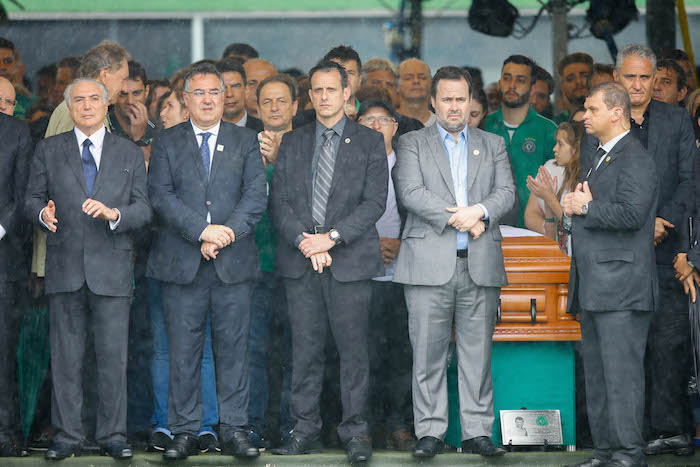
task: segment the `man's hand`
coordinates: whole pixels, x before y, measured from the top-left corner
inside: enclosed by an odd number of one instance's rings
[[[450,207],[446,208],[447,211],[453,213],[453,214],[448,221],[448,225],[452,226],[461,232],[465,232],[471,229],[483,218],[485,214],[479,206],[474,205],[467,207]]]
[[[216,225],[210,224],[205,229],[201,235],[202,243],[207,242],[215,244],[218,249],[224,248],[235,241],[235,235],[232,229],[223,225]]]
[[[332,260],[331,255],[327,252],[321,252],[323,253],[318,253],[310,256],[310,260],[315,271],[322,273],[324,267],[330,267]]]
[[[673,259],[673,265],[676,272],[675,277],[681,282],[683,282],[690,276],[694,269],[688,262],[686,253],[680,253]]]
[[[684,290],[686,295],[690,294],[694,304],[696,301],[696,289],[695,285],[700,283],[700,275],[697,270],[693,270],[691,275],[686,278],[683,282]]]
[[[130,124],[130,126],[127,132],[130,137],[133,141],[138,141],[145,135],[148,123],[148,110],[144,104],[140,102],[136,102],[128,105],[127,114]]]
[[[480,220],[469,231],[470,233],[474,238],[475,239],[479,238],[480,235],[485,232],[485,224],[484,222]]]
[[[55,203],[51,200],[49,200],[46,206],[42,211],[41,216],[43,222],[48,227],[50,231],[55,233],[57,230],[57,226],[54,224],[58,223],[56,216],[56,212]]]
[[[664,241],[668,237],[669,233],[666,229],[675,227],[674,225],[662,218],[656,217],[655,221],[654,240],[654,246],[658,245]]]
[[[579,215],[583,214],[581,210],[582,206],[591,201],[593,198],[588,185],[587,181],[582,184],[580,183],[576,186],[576,190],[572,193],[571,202],[571,207],[573,214]]]
[[[98,218],[109,221],[117,221],[119,217],[117,211],[104,205],[104,204],[96,200],[88,198],[82,205],[82,211],[89,216],[91,216],[96,219]]]
[[[395,260],[400,248],[400,239],[384,237],[380,237],[380,248],[383,258],[385,267]]]
[[[260,151],[263,157],[263,162],[266,167],[270,164],[275,164],[281,142],[281,138],[276,132],[266,130],[259,133],[258,138],[260,147]]]
[[[215,259],[218,254],[218,250],[216,244],[209,242],[204,241],[201,245],[200,250],[204,258],[208,261],[212,259]]]
[[[304,240],[301,241],[298,248],[303,253],[306,258],[310,258],[311,256],[329,251],[335,245],[335,241],[331,240],[328,234],[310,234],[303,231]]]

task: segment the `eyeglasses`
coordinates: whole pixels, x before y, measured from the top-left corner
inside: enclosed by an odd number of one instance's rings
[[[217,89],[213,89],[208,91],[200,89],[196,89],[198,90],[190,91],[184,91],[192,95],[197,98],[203,98],[207,93],[210,97],[215,98],[221,96],[222,92],[222,91]]]
[[[16,100],[13,100],[9,98],[4,98],[0,97],[0,102],[4,102],[6,105],[11,106],[15,106],[17,102]]]
[[[395,122],[393,118],[381,116],[381,117],[368,116],[366,117],[362,117],[359,119],[360,123],[366,124],[370,126],[374,124],[376,120],[380,126],[386,126],[391,124]]]

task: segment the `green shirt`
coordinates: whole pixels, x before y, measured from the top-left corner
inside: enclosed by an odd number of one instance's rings
[[[485,130],[503,137],[511,159],[518,198],[518,222],[517,227],[525,228],[524,217],[525,208],[530,194],[526,184],[527,176],[530,175],[536,177],[539,167],[544,165],[546,161],[552,158],[555,141],[556,124],[550,120],[540,115],[531,108],[529,110],[524,121],[517,127],[511,140],[508,129],[504,123],[501,108],[486,117]]]
[[[275,253],[275,244],[276,240],[275,233],[272,223],[266,210],[256,227],[256,240],[258,248],[262,271],[267,272],[273,272]],[[266,174],[268,190],[269,195],[269,189],[272,179],[274,169],[274,165],[270,164],[266,169]]]
[[[553,122],[557,125],[562,124],[560,123],[568,122],[570,118],[570,115],[568,111],[565,111],[553,117]]]
[[[29,98],[23,95],[18,93],[16,96],[16,103],[13,114],[15,118],[23,120],[26,116],[26,113],[37,100],[37,98]]]

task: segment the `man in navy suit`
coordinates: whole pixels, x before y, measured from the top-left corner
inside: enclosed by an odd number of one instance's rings
[[[78,79],[66,88],[65,99],[75,129],[43,140],[37,147],[32,163],[25,205],[26,214],[38,227],[48,232],[45,289],[49,299],[52,377],[53,387],[52,404],[53,442],[45,456],[50,459],[62,459],[78,453],[84,437],[81,415],[83,397],[81,377],[88,330],[93,333],[97,363],[97,392],[99,396],[96,425],[96,439],[106,453],[116,458],[129,458],[132,454],[126,443],[126,373],[129,313],[133,287],[134,249],[131,233],[151,222],[152,213],[146,195],[146,174],[143,152],[132,142],[107,132],[103,122],[107,112],[108,92],[104,85],[91,79]]]
[[[254,457],[260,454],[247,440],[248,383],[247,343],[249,328],[252,285],[261,272],[255,238],[255,224],[261,219],[266,207],[266,180],[256,132],[222,121],[224,94],[224,79],[212,64],[194,66],[185,76],[184,97],[191,119],[165,131],[153,142],[149,174],[149,193],[158,221],[148,264],[148,275],[162,282],[163,300],[171,363],[169,380],[168,423],[175,437],[164,453],[164,458],[172,460],[183,459],[198,452],[197,435],[201,420],[201,363],[207,317],[210,313],[216,375],[222,453],[242,457]]]

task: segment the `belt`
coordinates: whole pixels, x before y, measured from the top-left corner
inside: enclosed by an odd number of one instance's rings
[[[312,234],[324,234],[329,232],[330,230],[329,228],[323,225],[316,225],[311,228],[309,232]]]
[[[456,256],[459,258],[467,258],[468,256],[468,249],[459,249],[461,250],[456,250]]]

